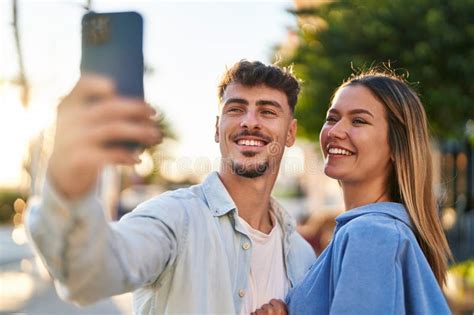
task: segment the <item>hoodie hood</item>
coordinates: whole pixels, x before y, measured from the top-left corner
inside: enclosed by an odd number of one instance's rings
[[[337,229],[343,226],[353,219],[364,215],[371,214],[379,214],[386,215],[403,222],[413,230],[413,226],[411,222],[410,218],[406,209],[403,204],[392,202],[382,202],[378,203],[373,203],[365,205],[360,207],[354,208],[343,213],[336,218]]]

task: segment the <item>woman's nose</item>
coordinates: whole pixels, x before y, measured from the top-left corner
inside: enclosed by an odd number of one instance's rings
[[[332,138],[337,138],[342,139],[346,137],[347,133],[347,129],[342,120],[340,120],[337,122],[329,128],[328,132],[328,136]]]

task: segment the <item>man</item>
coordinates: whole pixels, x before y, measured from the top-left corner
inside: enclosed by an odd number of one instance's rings
[[[118,222],[107,223],[95,194],[97,174],[105,164],[132,164],[137,162],[137,156],[129,150],[104,144],[114,141],[133,141],[149,144],[159,143],[160,137],[149,116],[154,113],[148,105],[137,106],[136,102],[118,97],[109,81],[95,77],[83,77],[59,107],[55,145],[50,162],[41,204],[31,207],[27,220],[31,238],[54,278],[61,296],[81,304],[91,303],[101,298],[134,290],[134,310],[141,314],[190,313],[249,314],[271,300],[284,298],[289,288],[302,277],[316,257],[311,248],[295,231],[295,223],[270,196],[278,171],[285,146],[292,146],[295,140],[296,124],[293,113],[300,87],[294,76],[286,69],[243,60],[227,70],[219,86],[220,113],[217,118],[215,140],[219,144],[222,155],[220,171],[210,174],[202,184],[163,194],[142,204]],[[99,104],[83,105],[91,96],[100,99]]]

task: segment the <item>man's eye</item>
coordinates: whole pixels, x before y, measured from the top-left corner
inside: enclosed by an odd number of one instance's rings
[[[263,109],[262,114],[266,115],[270,115],[272,116],[276,115],[275,112],[268,110],[264,110]]]
[[[239,108],[237,108],[233,107],[235,108],[230,108],[226,111],[229,112],[241,112],[243,111]]]

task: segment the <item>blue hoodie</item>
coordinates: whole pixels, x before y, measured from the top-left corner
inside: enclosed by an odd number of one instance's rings
[[[398,203],[382,202],[356,208],[337,216],[333,240],[307,273],[302,281],[289,292],[286,300],[290,314],[359,314],[363,315],[428,314],[451,314],[445,299],[430,267],[414,235],[408,214],[404,206]]]

